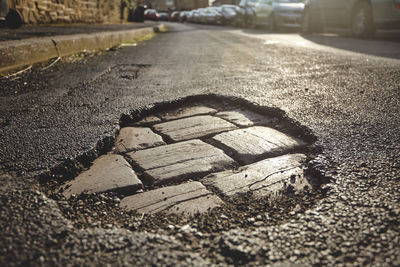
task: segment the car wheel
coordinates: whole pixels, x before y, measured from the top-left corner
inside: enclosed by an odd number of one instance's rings
[[[276,29],[276,22],[274,14],[271,14],[269,18],[269,20],[267,30],[270,31],[275,31]]]
[[[374,29],[372,13],[372,9],[369,3],[362,1],[364,2],[359,2],[355,7],[353,14],[352,21],[352,26],[351,24],[353,36],[360,38],[370,37],[375,33]]]
[[[9,28],[14,29],[16,29],[22,26],[23,25],[23,21],[22,16],[18,11],[12,9],[11,8],[6,16],[6,22]]]
[[[253,29],[255,29],[257,25],[256,21],[256,17],[254,16],[252,16],[250,20],[250,26],[249,27]]]
[[[309,9],[308,8],[303,11],[301,23],[301,29],[303,33],[316,33],[322,31],[322,27],[321,26],[320,21],[313,16],[312,15]]]

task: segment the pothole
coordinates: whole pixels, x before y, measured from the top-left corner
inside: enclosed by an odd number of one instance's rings
[[[243,223],[255,224],[258,217],[263,218],[262,212],[267,211],[271,201],[286,203],[296,203],[305,197],[309,202],[295,204],[297,210],[302,209],[302,205],[308,206],[311,197],[325,180],[313,166],[312,162],[317,155],[318,150],[314,145],[316,138],[305,128],[286,117],[279,109],[256,106],[244,100],[217,96],[194,96],[171,103],[162,103],[148,109],[134,112],[121,118],[121,128],[112,148],[81,169],[77,175],[71,176],[74,171],[68,171],[68,179],[58,172],[59,181],[67,180],[59,186],[49,175],[43,187],[51,191],[52,196],[61,202],[62,209],[70,214],[75,210],[68,207],[68,201],[85,209],[86,202],[99,207],[94,214],[103,217],[109,216],[106,211],[117,210],[119,214],[133,214],[142,216],[160,213],[188,217],[200,214],[221,214],[228,218],[229,214],[240,213],[245,206],[264,205],[257,216]]]

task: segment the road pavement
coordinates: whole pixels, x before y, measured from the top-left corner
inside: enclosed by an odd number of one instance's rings
[[[334,35],[300,35],[292,33],[270,34],[261,29],[252,30],[183,24],[170,24],[170,30],[138,45],[81,57],[70,57],[46,69],[38,67],[12,78],[0,80],[0,144],[1,172],[0,185],[0,261],[4,265],[106,264],[125,265],[218,265],[238,264],[259,265],[360,265],[391,266],[400,265],[400,183],[400,115],[400,47],[397,39],[360,40]],[[52,190],[56,180],[75,177],[75,171],[89,166],[81,166],[110,150],[121,124],[133,115],[151,111],[156,104],[192,96],[209,94],[227,96],[254,106],[282,110],[279,114],[310,132],[318,149],[314,160],[324,185],[314,193],[287,195],[272,203],[268,199],[258,200],[246,195],[208,213],[191,217],[168,215],[144,215],[119,208],[120,196],[107,194],[77,197],[67,200]]]

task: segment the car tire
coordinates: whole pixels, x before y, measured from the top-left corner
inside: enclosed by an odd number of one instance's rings
[[[308,7],[306,10],[305,8],[302,15],[301,24],[301,31],[304,33],[309,33],[307,34],[313,33],[317,33],[322,31],[321,20],[317,19],[310,11]]]
[[[23,24],[23,20],[22,16],[18,11],[11,9],[10,9],[5,19],[7,24],[9,28],[14,29],[16,29],[22,26]]]
[[[252,29],[256,28],[256,20],[255,15],[251,15],[249,19],[248,17],[247,23],[246,23],[248,28],[252,28]]]
[[[352,33],[354,37],[360,38],[364,38],[371,37],[374,35],[375,31],[373,23],[373,18],[372,9],[370,4],[364,1],[357,3],[354,9],[351,24]]]
[[[277,27],[276,26],[275,14],[274,16],[273,12],[270,16],[269,20],[268,27],[267,26],[268,31],[275,31]]]

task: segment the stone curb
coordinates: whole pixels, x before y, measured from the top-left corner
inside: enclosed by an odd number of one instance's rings
[[[138,37],[157,32],[165,31],[166,27],[163,23],[158,26],[129,30],[83,34],[65,35],[41,38],[32,38],[2,42],[0,42],[0,73],[5,73],[8,71],[43,61],[60,56],[67,56],[87,50],[103,50],[118,45],[122,43],[129,42]]]

